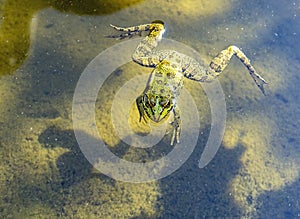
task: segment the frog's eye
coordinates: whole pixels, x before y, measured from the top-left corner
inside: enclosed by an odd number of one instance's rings
[[[155,102],[156,103],[154,98],[152,97],[151,96],[150,100],[146,94],[143,96],[143,100],[142,100],[145,106],[150,107],[151,107],[155,106]]]
[[[150,106],[148,96],[145,94],[143,97],[142,101],[143,103],[146,107],[150,107],[149,104]]]
[[[142,101],[145,103],[149,102],[148,101],[148,96],[145,94],[143,97]]]
[[[149,101],[150,106],[152,107],[156,105],[156,102],[155,98],[151,97]]]
[[[168,100],[161,100],[160,103],[160,105],[164,107],[168,107],[170,105],[170,101]]]

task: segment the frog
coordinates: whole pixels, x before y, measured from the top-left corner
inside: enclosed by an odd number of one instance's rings
[[[254,82],[263,94],[265,95],[264,85],[267,84],[266,80],[261,76],[257,72],[251,63],[248,57],[244,54],[240,48],[234,45],[230,45],[218,53],[207,66],[199,63],[193,58],[174,50],[157,50],[158,43],[161,41],[163,36],[166,31],[166,24],[161,20],[154,20],[151,23],[127,27],[122,27],[109,24],[114,29],[122,33],[112,37],[122,39],[130,38],[136,35],[142,36],[142,33],[146,32],[146,36],[140,41],[132,55],[132,60],[142,66],[153,68],[144,90],[141,95],[136,98],[136,103],[139,113],[139,122],[143,119],[146,123],[149,119],[155,123],[159,123],[169,117],[172,112],[174,116],[171,124],[173,131],[170,144],[180,143],[181,122],[179,109],[177,106],[177,99],[183,86],[184,79],[188,79],[200,82],[211,82],[217,78],[224,70],[230,62],[231,58],[234,56],[239,59],[248,71]]]

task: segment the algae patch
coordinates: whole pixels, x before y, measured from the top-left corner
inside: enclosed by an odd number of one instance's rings
[[[112,13],[132,5],[136,4],[142,0],[127,0],[123,1],[115,0],[111,1],[95,0],[82,1],[78,0],[71,1],[57,0],[43,1],[45,0],[7,0],[0,3],[2,20],[1,19],[0,36],[0,46],[1,50],[0,55],[0,75],[11,74],[21,66],[29,55],[32,38],[32,21],[36,13],[43,9],[50,8],[54,8],[60,11],[65,12],[83,15],[100,15]]]
[[[259,196],[265,192],[280,189],[294,182],[298,177],[299,169],[293,161],[282,160],[275,156],[272,150],[272,134],[277,131],[275,123],[266,118],[263,119],[256,116],[237,119],[234,119],[228,123],[229,129],[226,131],[223,142],[226,148],[233,148],[239,146],[246,148],[240,159],[242,165],[239,171],[239,174],[233,178],[229,189],[238,205],[244,209],[246,213],[255,214],[256,208],[260,205],[256,201]]]

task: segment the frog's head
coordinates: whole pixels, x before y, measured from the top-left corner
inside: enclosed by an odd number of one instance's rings
[[[148,96],[147,94],[144,94],[137,99],[137,103],[141,118],[142,116],[143,118],[145,112],[150,119],[155,122],[159,122],[169,115],[170,111],[173,109],[174,105],[173,101],[166,97],[155,95]]]

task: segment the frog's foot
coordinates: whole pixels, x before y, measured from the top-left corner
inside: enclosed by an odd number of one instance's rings
[[[244,65],[248,70],[251,76],[256,84],[262,92],[264,95],[265,93],[263,85],[267,84],[267,82],[259,75],[251,64],[249,59],[247,57],[238,47],[234,46],[229,46],[228,48],[222,51],[211,61],[210,66],[210,70],[214,72],[216,76],[220,74],[226,67],[229,63],[232,56],[235,55]]]
[[[111,27],[118,31],[124,32],[122,33],[117,35],[109,36],[108,37],[121,39],[130,38],[136,35],[137,35],[141,36],[142,32],[147,31],[150,29],[150,24],[146,24],[137,26],[129,27],[120,27],[110,24]]]

